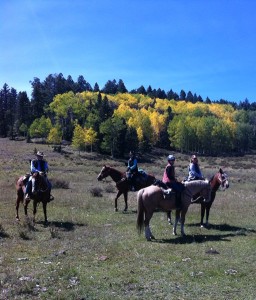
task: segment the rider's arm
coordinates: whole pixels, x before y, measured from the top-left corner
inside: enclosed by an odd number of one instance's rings
[[[39,172],[39,170],[35,167],[34,162],[36,161],[32,160],[31,163],[31,171],[32,173]]]
[[[137,159],[135,159],[133,160],[133,164],[134,165],[130,166],[130,170],[132,170],[132,171],[136,169],[137,165]]]

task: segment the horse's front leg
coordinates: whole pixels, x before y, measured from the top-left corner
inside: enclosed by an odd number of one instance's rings
[[[44,215],[45,225],[49,224],[48,223],[47,216],[47,203],[45,200],[43,203],[42,201]]]
[[[37,211],[37,202],[35,199],[33,202],[33,223],[35,223],[35,219]]]
[[[23,203],[24,207],[24,211],[25,217],[28,217],[28,205],[30,201],[31,200],[25,200],[24,198]]]
[[[118,210],[117,205],[117,201],[120,196],[122,193],[123,192],[118,191],[118,192],[115,198],[115,212],[119,211]]]
[[[205,204],[201,204],[201,219],[200,226],[203,227],[204,227],[204,223],[203,222],[205,214],[205,208],[206,210]]]
[[[210,209],[212,205],[212,202],[206,205],[206,224],[205,224],[207,228],[209,225],[209,217]]]

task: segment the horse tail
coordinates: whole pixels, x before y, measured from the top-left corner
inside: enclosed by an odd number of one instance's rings
[[[137,229],[140,234],[144,226],[144,211],[143,198],[144,189],[141,189],[137,194],[137,206],[138,204],[137,211]]]

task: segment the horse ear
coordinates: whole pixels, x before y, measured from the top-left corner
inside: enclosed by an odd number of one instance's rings
[[[221,167],[219,170],[219,171],[222,175],[223,173],[223,171]]]

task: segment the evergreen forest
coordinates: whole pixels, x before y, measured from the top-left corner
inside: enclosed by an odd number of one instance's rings
[[[223,99],[214,102],[210,98],[203,99],[200,95],[182,90],[178,94],[171,89],[167,91],[141,86],[128,92],[123,81],[109,80],[101,90],[97,83],[92,87],[81,74],[75,82],[70,75],[66,79],[61,73],[48,75],[43,82],[37,77],[30,82],[32,87],[31,100],[25,91],[19,92],[14,88],[5,83],[0,91],[0,137],[8,137],[12,139],[26,138],[28,142],[34,139],[40,139],[45,142],[55,145],[61,145],[64,141],[71,144],[74,148],[80,151],[93,151],[110,155],[114,157],[123,157],[130,149],[141,153],[150,152],[153,147],[172,149],[185,153],[199,153],[203,155],[234,155],[247,153],[256,150],[256,102],[250,103],[247,98],[241,103],[229,102]]]

